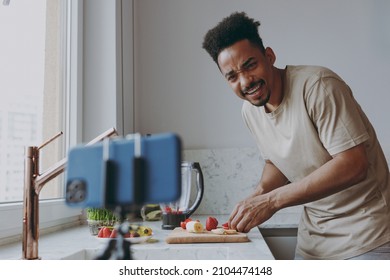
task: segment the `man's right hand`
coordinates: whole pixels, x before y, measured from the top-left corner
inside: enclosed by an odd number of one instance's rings
[[[265,194],[263,195],[258,195],[244,200],[238,203],[235,207],[230,216],[228,221],[229,227],[236,230],[240,232],[249,232],[252,228],[261,224],[270,218],[277,210],[271,205],[270,200],[270,194]]]

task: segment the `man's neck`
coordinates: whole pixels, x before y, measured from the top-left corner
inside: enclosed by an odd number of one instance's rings
[[[284,93],[284,88],[285,74],[286,70],[284,69],[274,68],[275,74],[274,86],[275,85],[272,93],[270,101],[264,106],[267,113],[269,113],[275,111],[282,102],[283,101]]]

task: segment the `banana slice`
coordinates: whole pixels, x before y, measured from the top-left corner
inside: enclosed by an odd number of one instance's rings
[[[220,235],[228,235],[235,234],[239,233],[237,231],[233,229],[228,229],[219,228],[211,230],[212,233]]]
[[[200,233],[204,231],[204,227],[203,226],[200,222],[196,221],[189,221],[191,222],[187,222],[186,226],[186,230],[189,232],[198,233]]]
[[[228,235],[233,234],[237,234],[238,233],[237,230],[231,229],[225,229],[225,234],[230,234]]]
[[[211,232],[215,234],[221,235],[225,234],[225,230],[222,228],[218,228],[216,229],[212,229]]]

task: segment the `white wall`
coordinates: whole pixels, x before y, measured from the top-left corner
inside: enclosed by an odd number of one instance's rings
[[[213,148],[254,146],[254,142],[244,126],[240,116],[241,102],[231,91],[212,60],[201,47],[204,34],[224,17],[235,11],[246,11],[248,15],[261,21],[260,31],[265,44],[273,48],[277,56],[276,66],[283,67],[287,64],[311,64],[327,66],[337,72],[349,83],[356,97],[376,128],[378,135],[386,154],[390,156],[390,130],[387,120],[389,120],[390,88],[389,70],[390,62],[390,2],[386,0],[330,0],[326,1],[298,0],[294,1],[282,0],[162,0],[134,0],[135,30],[135,130],[145,133],[154,133],[164,131],[175,131],[182,136],[185,148]]]

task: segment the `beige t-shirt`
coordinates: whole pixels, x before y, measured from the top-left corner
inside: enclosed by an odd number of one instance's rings
[[[367,177],[364,181],[338,193],[305,205],[299,226],[297,252],[307,259],[343,259],[359,255],[390,241],[390,177],[387,163],[373,128],[366,116],[354,98],[350,89],[342,79],[328,69],[315,66],[287,66],[286,71],[286,80],[284,86],[284,99],[276,110],[267,114],[264,107],[256,107],[245,101],[242,108],[243,118],[254,137],[264,159],[270,159],[291,182],[299,181],[331,159],[334,155],[364,142],[366,147],[370,164]]]

